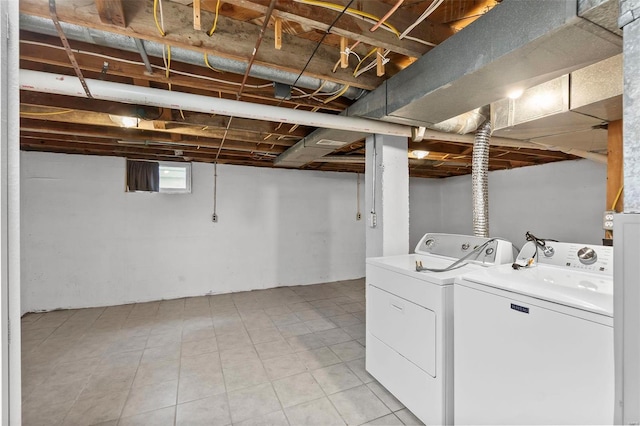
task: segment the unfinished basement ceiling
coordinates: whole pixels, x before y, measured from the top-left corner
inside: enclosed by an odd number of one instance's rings
[[[404,69],[447,40],[464,34],[467,26],[501,4],[495,0],[333,0],[329,2],[314,0],[187,0],[56,0],[54,17],[46,0],[20,0],[21,22],[21,69],[70,76],[78,75],[71,62],[75,61],[83,78],[186,93],[327,114],[339,114],[396,75],[395,81],[401,81]],[[186,108],[165,108],[26,90],[21,90],[21,148],[27,150],[96,155],[109,155],[165,161],[192,161],[272,167],[276,158],[318,130],[314,127],[195,112]],[[446,137],[410,142],[409,149],[430,151],[427,158],[410,160],[410,175],[422,177],[445,177],[470,173],[472,145]],[[328,138],[321,156],[296,168],[364,173],[364,133],[352,133],[343,146],[331,146],[332,138]],[[542,150],[524,145],[519,148],[494,146],[491,151],[490,169],[496,170],[577,158],[557,150]],[[606,122],[616,118],[612,115],[581,120],[589,126],[572,127],[566,136],[569,147],[606,153]],[[553,146],[562,145],[565,136],[537,133],[538,137],[551,137]],[[433,11],[404,37],[400,37],[427,9]],[[54,23],[57,19],[71,49],[66,50]],[[133,126],[127,128],[120,117],[133,117]],[[389,17],[373,32],[372,26],[391,11]],[[616,103],[615,93],[607,98],[609,103]],[[352,53],[340,55],[346,45]],[[328,130],[333,137],[341,132]],[[500,134],[510,136],[507,128]]]

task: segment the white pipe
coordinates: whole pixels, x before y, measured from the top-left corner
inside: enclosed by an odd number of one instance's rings
[[[595,153],[575,148],[571,148],[558,146],[554,146],[541,143],[537,142],[532,142],[533,143],[545,147],[546,149],[558,151],[568,154],[573,155],[594,161],[599,163],[606,164],[608,163],[608,159],[607,155]]]
[[[90,79],[85,79],[90,92],[95,99],[142,105],[185,110],[236,117],[303,125],[313,127],[407,137],[411,137],[411,127],[397,124],[361,118],[327,114],[245,102],[185,93]],[[77,77],[20,69],[20,89],[32,91],[73,96],[87,98]]]
[[[0,256],[2,257],[0,269],[0,314],[1,334],[0,366],[2,381],[0,386],[1,414],[2,424],[22,425],[21,332],[21,241],[20,162],[19,119],[20,107],[18,83],[18,77],[14,70],[19,67],[20,57],[18,18],[19,10],[18,2],[0,0],[0,12],[3,22],[0,26],[1,47],[0,52],[0,147],[0,208],[2,220],[0,227]]]

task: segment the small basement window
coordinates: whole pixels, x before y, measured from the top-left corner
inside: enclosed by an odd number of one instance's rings
[[[191,193],[191,163],[163,162],[159,162],[159,174],[160,192],[165,193]]]
[[[191,193],[191,163],[141,161],[127,160],[126,188],[127,192],[151,192],[174,193]]]

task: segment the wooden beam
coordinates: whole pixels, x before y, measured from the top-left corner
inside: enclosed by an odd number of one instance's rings
[[[459,0],[455,2],[445,2],[430,15],[430,19],[436,22],[441,22],[451,27],[456,31],[460,30],[489,11],[500,2],[497,0]],[[425,9],[429,6],[429,2],[421,2],[410,6],[405,9],[405,13],[412,13],[418,16],[422,14]]]
[[[125,104],[109,101],[73,97],[61,95],[22,91],[20,95],[20,103],[25,106],[46,106],[64,109],[70,109],[126,116],[139,116],[149,120],[159,118],[168,121],[222,130],[227,129],[228,117],[187,111],[183,111],[184,120],[179,112],[166,109]],[[309,134],[312,128],[301,126],[290,133],[286,126],[281,126],[277,123],[240,118],[236,117],[232,121],[230,130],[246,131],[258,134],[267,141],[274,139],[296,140]],[[169,116],[163,116],[168,112]]]
[[[156,138],[153,140],[148,140],[143,138],[131,137],[121,139],[108,137],[74,135],[58,133],[52,133],[44,131],[35,131],[25,130],[21,132],[21,139],[34,141],[39,144],[44,145],[55,142],[66,143],[80,143],[102,145],[110,145],[117,144],[119,140],[127,142],[121,144],[124,145],[147,146],[159,146],[172,147],[172,149],[212,149],[217,152],[221,144],[221,140],[194,138],[189,139],[183,138],[179,141],[163,140]],[[226,140],[223,146],[223,151],[234,151],[254,153],[256,152],[263,153],[268,152],[276,155],[285,151],[288,147],[275,145],[248,143]]]
[[[113,156],[124,157],[134,159],[143,159],[159,161],[185,161],[185,158],[176,156],[168,152],[160,153],[152,153],[143,149],[138,150],[124,147],[113,152],[88,148],[60,147],[35,146],[28,144],[22,144],[21,149],[28,151],[37,151],[84,155]],[[262,156],[238,157],[221,154],[217,160],[214,156],[184,156],[190,161],[209,163],[231,164],[258,167],[266,167],[273,168],[273,158],[269,156],[266,157]],[[347,165],[327,163],[319,163],[314,170],[360,173],[364,173],[364,166],[360,165]]]
[[[124,8],[121,0],[95,0],[95,4],[97,9],[98,14],[102,23],[125,28],[126,24]]]
[[[182,155],[176,155],[174,149],[161,149],[145,147],[122,146],[106,147],[79,144],[75,145],[45,145],[25,143],[21,143],[21,149],[26,150],[33,150],[49,152],[72,153],[87,155],[120,156],[130,158],[143,158],[159,160],[176,161],[185,161],[212,162],[216,156],[216,152],[211,152],[207,153],[194,151],[186,152],[182,149]],[[234,164],[238,162],[249,162],[249,165],[256,165],[260,162],[265,162],[272,166],[273,156],[263,156],[261,161],[254,160],[254,156],[245,154],[235,155],[232,153],[226,153],[220,156],[228,162]]]
[[[344,69],[348,67],[349,65],[349,56],[347,52],[348,44],[348,39],[345,37],[341,37],[340,40],[340,67]]]
[[[200,0],[193,0],[193,26],[194,30],[200,31],[202,30],[201,21],[201,4]]]
[[[183,128],[177,129],[161,129],[147,124],[145,128],[133,129],[120,128],[111,126],[82,126],[78,124],[74,124],[61,122],[40,123],[36,125],[31,122],[23,124],[25,130],[48,132],[69,133],[67,134],[82,136],[82,135],[99,136],[99,132],[106,137],[125,140],[133,139],[140,140],[158,140],[174,142],[182,142],[185,138],[189,137],[191,141],[195,141],[220,140],[224,137],[225,131],[216,129],[207,131],[208,135],[204,136],[197,131],[188,132],[188,129]],[[290,147],[296,141],[286,140],[263,140],[262,138],[235,131],[228,131],[225,140],[241,142],[250,145],[254,147],[260,144],[267,146],[267,145]]]
[[[87,4],[87,0],[57,0],[57,13],[60,20],[73,24],[166,44],[187,49],[242,61],[246,61],[253,52],[255,41],[259,36],[260,28],[253,24],[233,20],[224,16],[219,16],[216,32],[210,37],[205,33],[192,30],[192,8],[173,2],[164,2],[164,27],[167,33],[164,37],[159,34],[154,22],[153,8],[148,6],[147,2],[131,1],[124,3],[125,10],[130,19],[127,28],[105,24],[95,19],[97,10],[94,4]],[[308,55],[301,52],[314,52],[317,42],[283,33],[283,50],[275,50],[273,35],[266,32],[263,45],[257,55],[255,64],[296,74],[302,71],[307,63]],[[306,69],[305,74],[314,77],[369,90],[376,88],[383,81],[372,75],[363,75],[357,78],[347,70],[332,71],[336,58],[334,49],[328,46],[321,46],[316,53]],[[39,0],[20,0],[20,13],[49,18],[48,4]],[[202,19],[209,21],[215,19],[212,13],[202,11]]]
[[[410,40],[399,40],[397,36],[391,32],[381,29],[373,33],[369,31],[373,24],[361,18],[344,14],[331,30],[333,34],[373,46],[380,46],[393,52],[412,57],[420,57],[429,50],[429,46]],[[276,6],[279,16],[288,21],[297,22],[305,27],[309,27],[325,32],[333,22],[340,12],[289,0],[280,0]],[[436,44],[440,43],[455,33],[449,26],[426,20],[412,31],[411,36]],[[390,5],[378,0],[367,0],[353,3],[350,7],[381,17],[390,9]],[[398,9],[387,21],[396,27],[400,32],[413,23],[418,15]],[[269,4],[269,0],[224,0],[228,4],[264,13]],[[213,8],[217,0],[203,0],[203,7]],[[343,6],[348,4],[350,0],[335,0],[331,2]]]
[[[282,20],[279,16],[275,18],[274,28],[275,46],[274,44],[275,49],[280,50],[281,50],[282,46]]]
[[[376,73],[378,77],[380,77],[384,76],[385,72],[384,54],[384,50],[382,48],[378,47],[376,50]]]
[[[134,53],[121,51],[114,49],[102,48],[78,42],[71,42],[72,48],[77,49],[76,58],[86,78],[93,78],[87,71],[91,71],[100,75],[104,61],[98,55],[106,55],[123,60],[113,59],[109,61],[109,71],[106,76],[106,80],[112,80],[113,76],[132,77],[136,84],[149,86],[149,82],[163,83],[165,89],[167,81],[163,71],[151,75],[145,73],[145,68],[142,63],[137,64],[130,61],[139,62],[139,58]],[[178,90],[182,87],[188,88],[187,92],[211,96],[213,92],[221,92],[227,95],[229,99],[235,99],[242,76],[226,73],[223,78],[214,75],[215,80],[211,80],[211,72],[207,69],[195,65],[173,62],[172,69],[193,75],[191,76],[172,73],[170,80],[174,88]],[[20,53],[22,68],[51,72],[58,71],[44,68],[40,64],[47,64],[71,69],[68,59],[63,50],[44,47],[32,43],[54,43],[53,39],[48,36],[37,36],[23,32]],[[328,104],[324,104],[307,98],[300,98],[282,101],[274,98],[273,89],[265,80],[250,78],[243,96],[257,103],[286,106],[321,106],[323,110],[332,111],[341,111],[349,105],[344,99],[337,99]],[[160,64],[161,58],[150,58],[152,63]],[[26,60],[33,64],[25,64]],[[130,80],[122,82],[130,83]]]
[[[101,150],[107,151],[111,150],[115,152],[123,148],[134,148],[138,150],[147,150],[151,152],[165,151],[172,152],[177,149],[181,150],[186,153],[200,154],[204,155],[211,154],[215,155],[217,153],[219,144],[200,145],[188,144],[180,144],[157,142],[150,141],[148,144],[137,144],[132,141],[120,141],[109,139],[87,140],[66,140],[54,138],[27,136],[21,136],[21,145],[28,145],[34,147],[44,147],[75,148]],[[283,151],[280,149],[263,149],[259,150],[254,148],[230,146],[223,149],[225,155],[241,157],[247,157],[254,154],[276,156]]]
[[[22,116],[20,121],[21,129],[25,131],[53,133],[119,139],[124,139],[174,141],[172,134],[180,135],[181,139],[212,141],[223,139],[226,129],[204,129],[185,126],[176,128],[172,126],[168,129],[154,129],[151,122],[143,122],[144,127],[136,128],[125,128],[105,122],[99,124],[92,124],[88,121],[82,121],[76,116],[69,117],[67,121],[40,120],[35,117]],[[254,146],[258,144],[284,146],[288,147],[293,145],[298,139],[291,139],[267,138],[258,134],[244,131],[228,130],[226,134],[226,140],[248,143]]]
[[[623,195],[621,191],[624,184],[623,177],[623,123],[621,119],[616,121],[609,122],[608,126],[607,143],[607,186],[605,210],[623,211],[624,205]],[[613,233],[606,231],[605,238],[613,238]]]

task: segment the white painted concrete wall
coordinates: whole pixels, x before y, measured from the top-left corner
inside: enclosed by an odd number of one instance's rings
[[[365,239],[365,221],[356,221],[356,174],[283,170],[219,165],[218,170],[218,223],[211,223],[213,200],[213,165],[193,163],[192,194],[124,193],[125,160],[121,158],[22,152],[22,311],[29,311],[96,306],[292,285],[326,282],[364,277]]]
[[[409,253],[409,191],[408,187],[409,177],[407,150],[408,138],[383,135],[370,135],[366,140],[365,199],[365,208],[367,225],[365,234],[366,240],[366,258],[374,257],[400,255]],[[372,218],[374,214],[376,225],[372,227]],[[375,189],[375,198],[373,193]]]
[[[409,199],[410,209],[409,213],[410,221],[410,243],[409,252],[413,252],[421,237],[427,232],[442,232],[442,191],[441,193],[442,180],[417,178],[410,178],[409,183]]]
[[[540,237],[587,244],[601,244],[604,234],[601,221],[606,199],[606,166],[587,160],[576,160],[493,172],[489,174],[490,235],[506,238],[520,247],[524,242],[524,233],[529,231]],[[410,189],[411,243],[413,247],[425,232],[472,233],[471,175],[437,180],[423,179],[412,179]],[[440,209],[436,206],[439,199]]]

